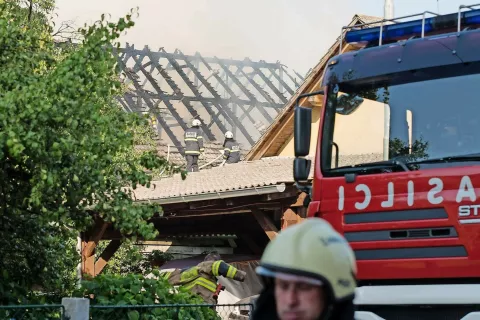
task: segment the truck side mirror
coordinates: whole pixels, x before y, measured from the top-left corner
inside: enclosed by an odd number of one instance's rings
[[[293,170],[294,174],[294,180],[298,183],[304,183],[308,182],[311,166],[311,160],[303,158],[295,158],[294,161],[294,166]]]
[[[312,112],[311,108],[304,107],[300,106],[296,106],[294,114],[294,147],[295,157],[304,157],[309,155],[310,149],[311,127],[312,116]]]
[[[308,179],[310,174],[311,164],[311,160],[303,158],[309,155],[310,151],[311,128],[312,124],[312,109],[307,107],[303,107],[299,105],[300,100],[304,98],[319,95],[324,95],[324,90],[303,94],[298,96],[294,113],[294,147],[295,157],[293,169],[294,181],[297,182],[296,187],[310,195],[310,188],[308,185]],[[307,183],[307,186],[303,185]]]

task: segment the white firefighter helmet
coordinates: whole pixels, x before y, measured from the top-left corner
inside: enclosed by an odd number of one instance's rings
[[[331,298],[333,303],[337,303],[345,299],[351,299],[355,292],[356,284],[356,260],[352,249],[343,236],[336,231],[326,220],[319,218],[308,218],[303,221],[280,232],[275,239],[268,244],[261,258],[260,265],[256,270],[259,275],[269,278],[281,278],[307,282],[324,286]]]
[[[234,138],[233,137],[233,133],[231,131],[227,131],[226,133],[225,131],[225,138],[230,139]]]
[[[194,119],[192,122],[192,127],[199,127],[201,125],[201,121],[197,119]]]

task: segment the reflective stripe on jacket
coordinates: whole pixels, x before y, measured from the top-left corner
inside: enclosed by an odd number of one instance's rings
[[[246,273],[230,265],[221,260],[216,261],[206,261],[201,263],[194,267],[184,270],[177,269],[171,272],[162,273],[163,278],[168,280],[171,285],[175,286],[177,285],[189,290],[194,293],[201,295],[206,302],[215,303],[212,295],[216,292],[217,284],[217,277],[221,275],[228,278],[239,281],[244,281]]]
[[[203,139],[203,135],[202,134],[201,129],[200,129],[196,127],[186,129],[184,134],[185,150],[185,154],[195,155],[199,155],[200,153],[204,151]]]
[[[240,161],[240,147],[236,140],[232,139],[227,139],[224,144],[224,158],[226,161],[226,163],[236,163]]]

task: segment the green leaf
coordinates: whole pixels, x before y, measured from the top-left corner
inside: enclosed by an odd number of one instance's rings
[[[129,320],[138,320],[140,317],[140,315],[138,311],[134,310],[130,311],[127,314]]]
[[[21,0],[0,1],[0,42],[2,47],[0,81],[0,179],[2,181],[0,213],[2,220],[0,227],[0,287],[4,288],[0,300],[1,304],[42,301],[56,303],[64,296],[95,294],[94,301],[111,304],[130,300],[125,297],[129,289],[136,291],[145,284],[144,280],[130,284],[131,279],[107,278],[100,277],[92,282],[82,282],[82,289],[77,290],[76,267],[81,260],[76,249],[78,233],[88,231],[92,226],[91,208],[95,206],[97,217],[113,224],[113,228],[133,238],[152,239],[157,235],[153,224],[146,223],[158,208],[146,205],[136,205],[130,194],[124,191],[125,186],[150,183],[153,176],[145,173],[146,167],[154,172],[173,172],[172,166],[154,152],[156,145],[154,132],[147,122],[137,115],[125,113],[115,98],[125,93],[119,81],[118,55],[111,50],[118,44],[119,33],[133,26],[132,12],[115,22],[105,20],[105,15],[95,24],[80,29],[81,40],[75,47],[65,44],[57,43],[51,35],[54,30],[49,17],[55,14],[55,0],[34,0],[32,11]],[[142,255],[124,244],[125,248],[131,249],[128,255],[111,259],[104,272],[123,276],[131,272],[142,272],[140,265],[150,268],[149,263]],[[134,147],[139,144],[151,146],[151,151],[139,152]],[[149,300],[142,292],[140,298],[133,296],[139,301]],[[43,288],[40,296],[30,288]]]

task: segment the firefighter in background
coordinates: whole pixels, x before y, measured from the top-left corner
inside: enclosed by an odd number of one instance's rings
[[[155,132],[158,133],[158,124],[157,120],[155,116],[151,115],[150,119],[150,123],[152,126]]]
[[[216,304],[219,292],[218,288],[217,279],[218,276],[223,276],[238,281],[243,282],[245,279],[246,273],[224,262],[219,254],[215,252],[212,252],[205,257],[204,261],[194,267],[184,270],[177,269],[173,271],[164,273],[163,278],[167,280],[173,286],[179,286],[189,290],[193,293],[199,295],[209,304]]]
[[[187,165],[187,172],[198,172],[198,159],[200,154],[204,152],[204,147],[203,136],[200,128],[201,122],[197,118],[192,121],[191,127],[186,130],[184,135],[185,149],[185,153]]]
[[[224,147],[223,154],[224,159],[224,163],[229,164],[231,164],[236,163],[240,161],[240,147],[238,143],[233,137],[233,133],[229,131],[228,130],[225,134],[225,139],[223,147]]]
[[[264,287],[257,300],[251,320],[268,319],[339,320],[353,320],[355,310],[353,301],[355,296],[356,282],[356,261],[353,251],[343,236],[334,230],[328,222],[320,218],[309,218],[283,230],[266,247],[256,271],[261,277]]]

